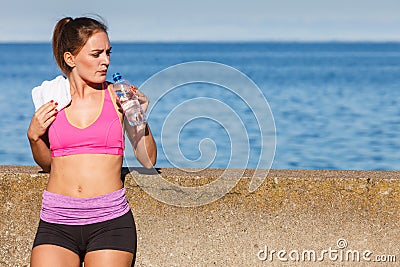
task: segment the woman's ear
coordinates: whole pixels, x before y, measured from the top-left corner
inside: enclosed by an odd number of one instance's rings
[[[68,66],[72,67],[71,68],[75,67],[75,65],[74,56],[70,53],[72,52],[65,52],[64,55],[64,60]]]

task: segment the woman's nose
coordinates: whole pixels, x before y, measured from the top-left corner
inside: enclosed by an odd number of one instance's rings
[[[104,52],[102,59],[102,63],[108,66],[110,63],[110,56],[105,53]]]

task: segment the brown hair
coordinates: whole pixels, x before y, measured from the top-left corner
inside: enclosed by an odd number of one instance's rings
[[[71,68],[64,60],[64,53],[69,52],[73,55],[77,55],[81,49],[86,43],[89,38],[95,33],[102,31],[107,32],[107,27],[104,23],[92,18],[86,17],[80,17],[74,19],[70,17],[66,17],[60,20],[59,20],[54,29],[52,41],[53,53],[57,64],[63,73],[68,74],[71,72]]]

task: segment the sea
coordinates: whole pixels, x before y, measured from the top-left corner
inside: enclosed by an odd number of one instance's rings
[[[328,170],[400,170],[400,43],[392,42],[157,42],[112,43],[111,64],[106,78],[111,82],[113,72],[119,72],[150,98],[150,104],[147,114],[147,119],[157,144],[158,158],[156,167],[197,168],[238,168]],[[30,91],[45,80],[50,80],[61,74],[54,61],[50,43],[1,43],[0,48],[0,141],[0,165],[35,165],[26,135],[34,110]],[[139,166],[126,139],[126,154],[124,164],[128,166]]]

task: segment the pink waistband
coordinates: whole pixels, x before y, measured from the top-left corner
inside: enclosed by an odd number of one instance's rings
[[[128,212],[130,208],[125,195],[126,190],[123,188],[111,193],[90,198],[75,198],[54,193],[44,190],[42,197],[42,208],[40,214],[40,218],[45,222],[69,225],[86,225],[110,220],[121,216]]]

